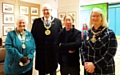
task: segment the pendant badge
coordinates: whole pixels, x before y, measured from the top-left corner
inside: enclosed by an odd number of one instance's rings
[[[45,34],[48,35],[52,34],[51,33],[51,31],[47,29],[46,31],[45,29]]]
[[[93,35],[91,39],[92,43],[95,43],[96,41],[95,35]]]
[[[22,44],[22,48],[25,49],[26,48],[25,44]]]

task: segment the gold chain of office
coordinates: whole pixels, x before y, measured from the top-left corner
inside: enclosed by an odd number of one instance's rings
[[[96,35],[97,35],[103,32],[106,28],[105,26],[101,31],[97,32],[94,32],[91,28],[91,33],[92,31],[93,35],[91,39],[92,43],[95,43],[96,41],[96,37],[95,39]]]
[[[51,21],[50,19],[50,23],[49,26],[46,26],[46,21],[42,18],[41,17],[42,22],[43,20],[44,26],[47,30],[45,30],[45,34],[48,35],[52,34],[50,33],[52,32],[48,29],[51,27],[52,23],[52,22],[54,19],[53,17]]]

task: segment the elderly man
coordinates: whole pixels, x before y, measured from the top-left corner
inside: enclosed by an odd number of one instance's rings
[[[35,19],[33,23],[33,26],[31,31],[35,40],[36,46],[36,55],[35,68],[39,71],[39,75],[44,75],[49,73],[51,75],[56,75],[57,63],[57,50],[55,48],[54,44],[58,34],[59,33],[61,28],[62,28],[61,21],[59,19],[55,18],[52,15],[51,17],[52,7],[48,4],[43,4],[42,9],[43,17]]]

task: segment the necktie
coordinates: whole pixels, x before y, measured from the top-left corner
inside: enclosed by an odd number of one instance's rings
[[[46,20],[46,26],[49,26],[49,22],[50,21]]]

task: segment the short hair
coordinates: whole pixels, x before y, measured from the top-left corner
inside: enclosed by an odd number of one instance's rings
[[[99,8],[93,8],[92,12],[91,10],[90,19],[90,23],[89,21],[90,28],[92,28],[92,24],[93,25],[91,21],[92,13],[95,12],[99,13],[100,14],[102,18],[102,23],[101,21],[102,26],[107,27],[108,27],[108,23],[106,17],[104,15],[103,11]]]
[[[43,8],[47,8],[52,10],[52,6],[50,4],[46,3],[42,5],[42,11],[43,9]]]
[[[70,17],[74,23],[74,19],[73,16],[72,16],[69,14],[68,14],[64,16],[63,21],[65,20],[67,16],[71,16]]]
[[[28,22],[27,21],[27,16],[23,15],[17,15],[16,20],[16,24],[21,20],[23,20],[25,23],[27,27]]]

